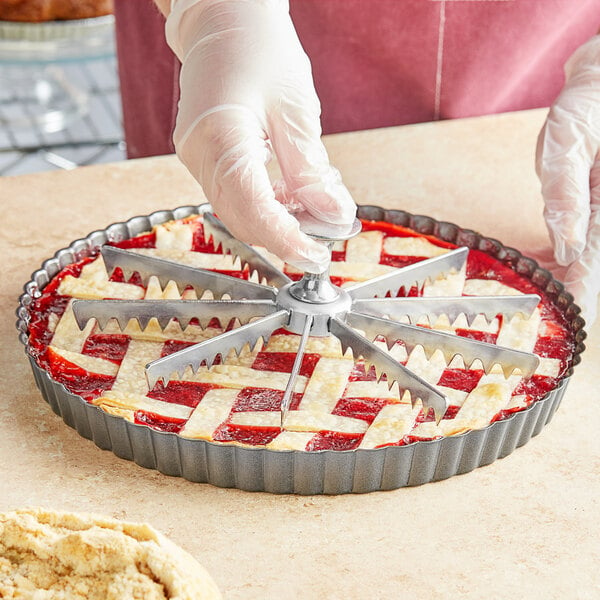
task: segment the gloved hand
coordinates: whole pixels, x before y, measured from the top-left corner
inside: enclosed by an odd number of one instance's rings
[[[332,167],[320,137],[320,104],[315,91],[309,61],[301,46],[290,18],[287,0],[176,0],[167,19],[166,31],[167,41],[182,63],[180,80],[181,96],[174,138],[177,154],[201,185],[210,203],[228,228],[239,240],[263,246],[286,261],[303,270],[321,272],[327,267],[328,253],[325,247],[300,232],[297,220],[289,213],[305,210],[321,221],[341,225],[353,223],[356,207],[337,170]],[[273,152],[277,158],[283,179],[273,186],[265,168]]]
[[[561,265],[568,266],[563,281],[582,309],[582,315],[589,325],[595,320],[600,282],[600,36],[597,35],[580,47],[565,64],[566,81],[563,89],[553,105],[538,139],[536,165],[545,203],[544,215],[554,248],[555,259]]]

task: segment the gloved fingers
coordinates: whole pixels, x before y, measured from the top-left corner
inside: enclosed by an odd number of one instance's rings
[[[320,273],[325,272],[329,265],[330,253],[324,245],[313,240],[300,231],[298,222],[276,199],[264,205],[260,211],[250,210],[243,215],[226,220],[217,208],[217,213],[222,219],[235,237],[247,243],[262,246],[282,260],[303,272]],[[226,189],[223,194],[228,194]]]
[[[329,157],[320,137],[321,131],[319,118],[320,108],[315,92],[287,88],[284,97],[279,99],[277,108],[269,114],[268,129],[276,156],[280,165],[284,182],[286,203],[291,206],[301,206],[319,220],[335,224],[348,224],[353,222],[356,212],[356,204],[343,182],[339,171],[330,164]]]
[[[591,211],[586,239],[586,247],[579,258],[569,266],[564,277],[564,282],[568,291],[572,293],[576,301],[582,309],[582,316],[590,326],[596,319],[598,296],[600,289],[600,161],[597,161],[592,168],[590,174],[590,203]]]
[[[545,204],[544,215],[548,229],[554,248],[557,262],[562,265],[570,264],[580,256],[585,247],[590,211],[590,170],[595,159],[596,149],[592,143],[594,136],[588,132],[586,124],[570,112],[569,101],[560,106],[556,105],[551,109],[546,123],[539,136],[536,154],[536,169],[542,185],[542,192]]]
[[[564,283],[567,290],[572,294],[582,310],[582,315],[589,326],[595,321],[597,314],[598,295],[600,291],[600,209],[593,209],[591,215],[586,248],[578,259],[570,265],[565,276]]]
[[[327,268],[329,253],[327,249],[301,232],[297,220],[277,201],[266,167],[270,154],[268,143],[258,120],[252,118],[248,110],[229,107],[210,113],[182,136],[177,148],[179,157],[198,180],[215,211],[234,236],[247,243],[260,245],[299,269],[314,272],[322,272]]]

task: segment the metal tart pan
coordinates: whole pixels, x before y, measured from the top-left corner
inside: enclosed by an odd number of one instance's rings
[[[82,436],[93,441],[101,449],[110,450],[117,456],[170,476],[179,476],[191,481],[246,490],[303,495],[361,493],[419,485],[462,474],[506,456],[538,434],[551,419],[560,404],[575,365],[579,363],[585,337],[584,322],[572,297],[552,275],[533,260],[491,238],[485,237],[473,231],[427,217],[371,206],[360,206],[358,216],[366,219],[385,221],[411,228],[420,233],[435,235],[443,240],[488,253],[538,285],[565,314],[575,338],[576,347],[570,368],[554,390],[527,408],[482,429],[469,431],[459,435],[405,445],[347,451],[326,450],[311,452],[293,450],[279,451],[188,439],[173,433],[160,432],[109,414],[67,390],[38,365],[28,346],[29,306],[47,284],[64,266],[96,253],[102,244],[127,239],[149,230],[155,225],[207,211],[209,207],[205,204],[156,212],[111,225],[74,242],[43,263],[24,287],[17,313],[17,328],[31,365],[36,384],[54,412]]]

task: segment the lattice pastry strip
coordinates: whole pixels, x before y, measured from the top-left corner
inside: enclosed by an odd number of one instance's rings
[[[114,395],[123,394],[137,394],[142,395],[147,388],[147,384],[144,371],[144,368],[147,363],[160,357],[162,352],[163,344],[159,342],[152,342],[144,340],[138,340],[132,339],[129,343],[127,351],[122,361],[114,384],[111,389]]]
[[[286,431],[309,432],[329,431],[340,433],[356,433],[361,434],[366,432],[368,425],[364,420],[342,416],[324,412],[300,411],[290,411],[286,424]],[[280,415],[275,411],[256,411],[249,412],[234,413],[230,420],[231,424],[247,426],[279,428],[280,424]]]
[[[144,289],[134,284],[110,281],[107,276],[105,271],[97,270],[85,270],[94,265],[95,268],[99,262],[102,267],[101,261],[97,260],[85,266],[82,272],[82,276],[78,278],[69,275],[62,280],[58,290],[61,295],[70,296],[77,298],[88,299],[118,298],[121,299],[139,299],[144,297]],[[93,274],[89,277],[85,277],[88,273]]]
[[[237,398],[238,390],[225,388],[223,389],[215,389],[206,393],[201,402],[196,408],[181,431],[181,436],[193,438],[212,439],[213,433],[228,417]]]
[[[139,410],[166,418],[185,420],[189,419],[193,409],[184,405],[158,400],[145,395],[132,393],[124,390],[117,392],[109,390],[101,397],[92,401],[92,403],[103,408],[107,407],[119,409],[123,415],[126,410],[130,420],[134,420],[135,412]]]
[[[360,446],[362,448],[374,448],[385,445],[397,443],[401,440],[413,430],[417,418],[420,412],[420,406],[416,405],[413,409],[409,401],[408,403],[398,403],[386,405],[379,413],[369,428],[362,440]]]
[[[72,299],[67,306],[65,311],[60,319],[56,321],[52,338],[52,345],[56,348],[60,348],[74,352],[81,352],[85,342],[96,325],[92,321],[88,322],[82,331],[79,327],[74,317],[72,307]]]
[[[487,425],[499,411],[507,407],[510,402],[512,394],[520,379],[519,377],[511,377],[507,380],[497,375],[484,375],[475,389],[468,395],[454,419],[450,420],[442,420],[439,424],[440,431],[445,435],[452,435],[472,429],[479,429]]]
[[[382,232],[374,230],[359,233],[360,234],[346,242],[345,255],[345,263],[368,263],[379,264],[383,244],[384,236]]]
[[[194,232],[194,228],[192,223],[184,221],[171,221],[157,226],[154,229],[156,237],[156,241],[155,245],[158,250],[176,250],[190,252],[193,246]]]
[[[191,252],[174,248],[158,249],[160,248],[142,248],[134,251],[137,253],[146,256],[151,256],[164,259],[181,264],[197,268],[232,272],[241,271],[241,264],[239,260],[235,260],[229,255],[220,255],[198,252]]]
[[[68,364],[77,366],[84,371],[98,375],[115,376],[119,373],[119,366],[108,360],[79,353],[55,346],[51,345],[49,347],[51,354],[63,360]]]
[[[248,387],[264,388],[281,391],[284,391],[289,377],[289,373],[282,373],[274,371],[262,371],[239,365],[225,364],[221,365],[215,365],[209,370],[203,367],[196,374],[186,373],[185,380],[216,385],[222,387],[241,389]],[[307,381],[305,377],[300,376],[297,381],[295,391],[299,393],[303,392]]]
[[[437,246],[424,238],[416,237],[386,237],[383,245],[383,249],[386,254],[407,257],[412,257],[431,258],[448,252],[447,248]]]

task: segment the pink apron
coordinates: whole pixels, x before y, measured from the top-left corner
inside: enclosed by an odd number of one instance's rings
[[[595,34],[600,26],[600,0],[290,0],[291,14],[302,43],[312,62],[315,83],[322,105],[322,124],[324,133],[348,131],[549,106],[563,85],[563,64],[574,49]],[[173,152],[171,137],[176,111],[178,64],[164,42],[164,21],[150,0],[116,0],[117,34],[126,141],[129,157],[138,157]]]

